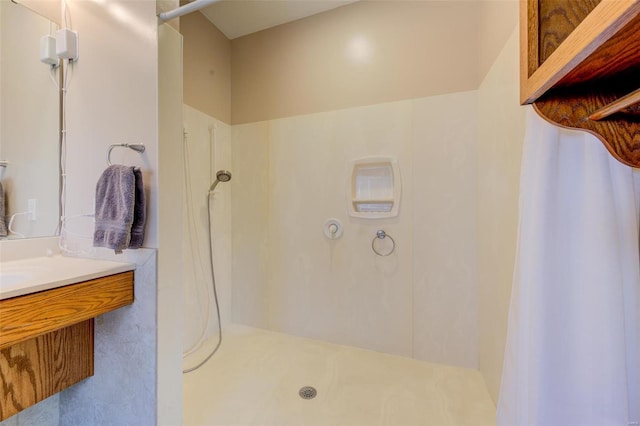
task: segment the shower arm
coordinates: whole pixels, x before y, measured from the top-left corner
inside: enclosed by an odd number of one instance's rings
[[[170,11],[161,13],[158,16],[161,21],[164,22],[201,9],[216,2],[221,0],[195,0],[191,2]]]

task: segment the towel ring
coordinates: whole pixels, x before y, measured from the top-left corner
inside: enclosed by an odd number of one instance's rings
[[[376,255],[381,256],[388,256],[394,252],[395,248],[395,243],[394,239],[383,230],[377,230],[376,235],[372,241],[371,245],[372,249]],[[379,240],[386,239],[384,238],[388,238],[391,240],[392,244],[391,248],[388,252],[384,253],[382,253],[378,250],[376,248],[376,241]]]
[[[125,144],[114,144],[110,145],[107,151],[107,163],[110,167],[112,164],[110,158],[111,152],[114,148],[119,147],[123,147],[131,149],[141,154],[145,152],[145,146],[142,144],[129,144],[123,143]]]

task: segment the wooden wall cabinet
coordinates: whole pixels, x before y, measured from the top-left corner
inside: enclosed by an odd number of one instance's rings
[[[537,112],[548,121],[568,128],[583,129],[597,136],[615,158],[630,166],[640,167],[640,74],[640,0],[521,0],[520,9],[521,71],[521,104],[533,104]]]
[[[94,317],[133,303],[134,272],[130,271],[9,299],[0,300],[0,421],[5,419],[84,379],[93,375]]]

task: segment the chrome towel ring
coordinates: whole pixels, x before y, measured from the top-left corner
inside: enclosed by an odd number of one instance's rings
[[[123,143],[125,144],[114,144],[110,145],[107,151],[107,163],[110,167],[112,164],[110,158],[111,151],[115,148],[118,147],[123,147],[131,149],[139,153],[144,153],[145,151],[145,146],[142,144],[129,144]]]
[[[383,230],[377,230],[376,235],[372,241],[371,245],[372,249],[376,255],[381,256],[388,256],[394,252],[395,248],[395,243],[394,239]],[[391,249],[384,253],[380,252],[376,247],[376,241],[386,239],[384,238],[389,238],[392,244]]]

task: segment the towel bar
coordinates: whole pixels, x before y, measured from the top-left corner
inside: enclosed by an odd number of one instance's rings
[[[372,241],[371,245],[372,249],[376,255],[385,257],[390,255],[394,252],[395,248],[395,240],[383,230],[377,230],[376,235]],[[384,238],[388,238],[391,242],[391,248],[385,253],[378,250],[375,245],[376,241],[386,239]]]
[[[145,146],[142,144],[129,144],[123,143],[125,144],[114,144],[110,145],[107,151],[107,163],[110,167],[112,164],[110,158],[111,151],[115,148],[118,147],[123,147],[131,149],[139,153],[144,153],[145,151]]]
[[[9,162],[5,160],[0,160],[0,167],[4,167],[6,168],[8,166]]]

